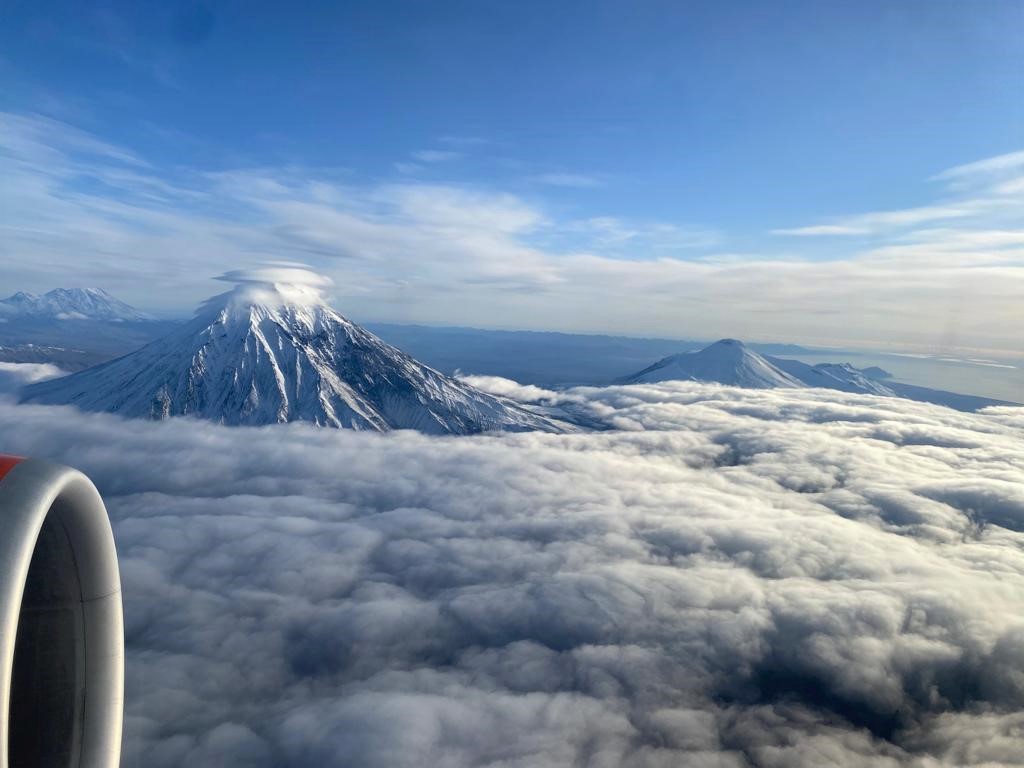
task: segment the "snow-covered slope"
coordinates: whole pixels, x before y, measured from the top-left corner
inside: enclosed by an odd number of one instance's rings
[[[739,341],[732,339],[723,339],[699,351],[672,355],[625,379],[625,383],[652,383],[673,380],[689,380],[709,382],[752,388],[801,387],[803,383]]]
[[[79,320],[136,321],[149,319],[149,317],[101,289],[95,288],[76,288],[70,289],[58,288],[41,295],[20,291],[5,299],[0,300],[0,315],[61,320]]]
[[[305,420],[319,425],[381,431],[405,427],[431,433],[465,434],[497,429],[564,431],[570,427],[468,386],[420,363],[341,316],[320,300],[311,273],[293,269],[275,269],[257,275],[231,276],[240,283],[235,290],[208,301],[189,324],[129,355],[63,378],[26,387],[23,402],[72,404],[84,410],[114,412],[130,417],[159,419],[187,415],[233,425],[256,425]]]
[[[849,392],[893,396],[897,395],[891,388],[848,363],[822,363],[813,366],[796,360],[768,357],[771,363],[808,386],[834,389]]]

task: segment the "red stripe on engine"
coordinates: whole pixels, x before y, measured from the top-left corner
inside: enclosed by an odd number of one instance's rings
[[[24,460],[22,457],[6,455],[0,455],[0,480],[2,480],[7,473],[17,464]]]

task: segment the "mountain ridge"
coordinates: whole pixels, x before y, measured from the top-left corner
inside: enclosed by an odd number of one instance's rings
[[[190,322],[137,351],[78,373],[25,387],[22,402],[75,405],[83,410],[111,412],[134,418],[164,419],[174,416],[190,416],[231,425],[253,425],[305,421],[322,426],[380,431],[408,428],[430,433],[467,434],[491,430],[571,431],[569,427],[508,401],[479,391],[422,364],[341,316],[318,298],[318,285],[295,270],[275,270],[259,279],[235,274],[236,289],[205,302]]]
[[[6,298],[0,300],[0,315],[34,318],[45,318],[57,320],[77,320],[134,321],[151,320],[150,316],[122,301],[100,288],[55,288],[41,295],[23,291],[19,291]]]
[[[955,409],[969,411],[996,405],[1019,405],[1012,402],[950,392],[897,382],[885,371],[876,367],[861,370],[848,363],[821,363],[813,365],[801,361],[760,354],[736,339],[723,339],[700,350],[670,355],[636,373],[618,380],[623,384],[653,383],[680,380],[707,382],[751,388],[824,388],[853,393],[902,398],[945,405]]]

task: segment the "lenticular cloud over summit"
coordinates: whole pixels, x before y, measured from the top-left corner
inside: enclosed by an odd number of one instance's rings
[[[128,649],[125,765],[362,766],[938,766],[1022,764],[1024,718],[1024,425],[1016,408],[965,414],[921,403],[816,390],[745,390],[687,382],[576,390],[559,395],[612,430],[573,434],[513,433],[458,437],[324,430],[301,424],[241,429],[177,420],[152,424],[61,407],[0,405],[0,432],[7,450],[72,462],[95,478],[109,505],[122,564]]]
[[[310,307],[327,304],[323,293],[334,284],[331,279],[314,271],[305,264],[286,262],[271,262],[258,267],[231,270],[214,279],[234,284],[235,288],[225,296],[211,298],[204,306],[219,306],[226,299],[236,303],[280,305],[286,304]]]

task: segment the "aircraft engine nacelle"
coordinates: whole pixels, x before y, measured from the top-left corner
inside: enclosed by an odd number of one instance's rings
[[[0,456],[0,715],[0,768],[116,768],[120,759],[124,673],[123,617],[118,566],[111,528],[102,499],[91,481],[77,470],[43,461]]]

